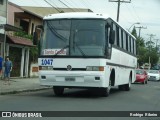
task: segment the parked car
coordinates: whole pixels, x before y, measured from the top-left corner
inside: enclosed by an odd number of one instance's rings
[[[158,81],[160,80],[160,74],[159,70],[150,70],[149,69],[148,74],[149,79],[147,80],[151,80]]]
[[[136,78],[135,82],[144,83],[142,84],[147,84],[148,80],[148,76],[146,71],[142,69],[137,69],[136,72]]]

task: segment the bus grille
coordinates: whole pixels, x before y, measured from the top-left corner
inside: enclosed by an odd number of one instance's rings
[[[73,68],[69,71],[86,71],[86,68]],[[54,68],[54,70],[63,71],[68,71],[67,68]]]

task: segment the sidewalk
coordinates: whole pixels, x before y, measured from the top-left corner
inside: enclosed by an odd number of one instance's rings
[[[12,94],[20,92],[34,91],[46,89],[47,89],[51,88],[47,86],[40,86],[39,79],[37,78],[11,78],[10,81],[10,85],[8,84],[3,84],[5,83],[4,80],[0,80],[0,95],[8,94]]]

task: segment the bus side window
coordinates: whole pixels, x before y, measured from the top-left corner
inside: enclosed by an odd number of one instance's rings
[[[116,38],[117,42],[117,46],[119,47],[120,46],[119,37],[119,28],[120,27],[116,26],[116,36],[117,40]]]
[[[126,49],[128,52],[128,36],[126,32]]]
[[[124,42],[123,35],[123,30],[121,28],[121,47],[124,48],[123,43]]]
[[[135,54],[135,50],[134,47],[135,49],[134,40],[132,37],[132,41],[133,45],[132,44],[133,48],[133,54]]]
[[[137,53],[136,44],[136,40],[134,40],[134,52],[135,56]]]
[[[123,31],[123,47],[126,51],[126,33],[127,32]]]
[[[131,49],[131,53],[133,53],[133,39],[130,37],[131,42],[130,43]]]
[[[113,29],[115,32],[115,40],[114,45],[117,45],[117,35],[116,26],[117,25],[113,24]]]
[[[131,52],[131,37],[129,35],[129,45],[128,43],[129,48],[129,52]]]
[[[122,44],[121,37],[121,29],[119,27],[119,47],[122,48]]]

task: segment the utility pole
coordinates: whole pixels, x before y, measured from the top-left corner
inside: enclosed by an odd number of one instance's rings
[[[149,45],[150,43],[149,47],[151,50],[151,42],[152,40],[151,39],[155,36],[157,35],[150,34],[146,34],[148,35],[150,39],[150,41]]]
[[[120,5],[121,1],[123,3],[131,3],[131,0],[126,1],[122,0],[123,1],[119,0],[109,0],[109,2],[118,2],[117,15],[117,22],[119,22],[119,17],[120,9]]]
[[[150,57],[151,45],[151,41],[152,37],[157,36],[152,34],[146,34],[150,36],[150,40],[149,53],[149,65],[151,68],[151,63],[150,60],[151,62]]]
[[[156,51],[157,49],[157,44],[159,39],[153,39],[156,40]]]
[[[134,27],[137,28],[139,29],[139,39],[140,37],[141,29],[147,29],[147,27],[139,26],[141,27]]]

